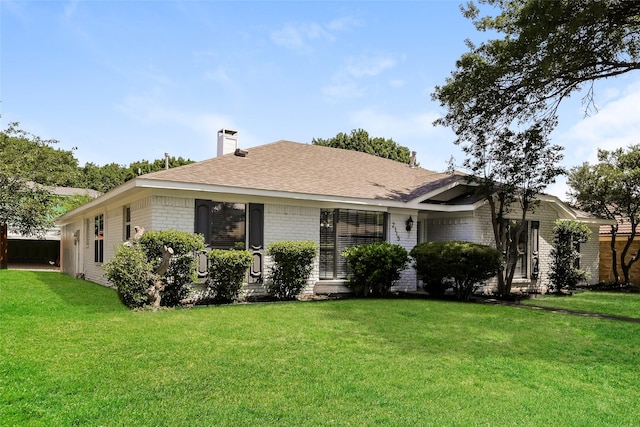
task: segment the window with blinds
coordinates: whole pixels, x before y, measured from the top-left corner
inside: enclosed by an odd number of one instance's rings
[[[246,238],[246,205],[237,203],[219,202],[204,200],[196,200],[196,209],[195,232],[202,234],[205,238],[205,243],[212,248],[219,249],[244,249]]]
[[[346,261],[341,255],[344,250],[351,247],[385,240],[385,213],[359,210],[335,209],[336,210],[322,209],[320,219],[320,279],[346,279],[350,274]]]

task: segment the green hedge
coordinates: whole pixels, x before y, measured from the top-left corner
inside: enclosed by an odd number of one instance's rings
[[[174,230],[156,231],[144,233],[139,242],[127,242],[117,248],[115,257],[105,264],[105,272],[108,278],[116,287],[123,303],[132,308],[144,307],[148,301],[146,290],[149,286],[153,273],[162,262],[162,248],[166,246],[172,248],[174,252],[169,269],[163,278],[164,289],[161,293],[161,306],[177,306],[189,295],[190,285],[197,279],[197,254],[205,248],[204,241],[202,235]]]
[[[394,281],[400,279],[401,271],[405,269],[409,261],[408,252],[401,246],[384,242],[379,242],[352,247],[344,250],[342,254],[346,259],[351,271],[351,276],[348,285],[356,295],[369,296],[383,296],[389,293]]]
[[[104,270],[109,281],[115,285],[121,301],[127,306],[131,308],[141,308],[148,304],[148,300],[146,290],[149,286],[149,282],[153,269],[151,264],[148,260],[146,254],[140,245],[130,246],[120,245],[116,250],[115,256],[104,265]]]
[[[448,279],[452,279],[458,300],[468,300],[473,292],[476,285],[496,275],[503,266],[502,254],[496,249],[492,247],[471,242],[455,241],[445,241],[443,242],[430,242],[422,243],[413,248],[410,254],[415,260],[415,267],[419,278],[426,284],[432,288],[442,286]]]
[[[207,290],[215,302],[219,302],[226,303],[238,300],[240,291],[247,271],[252,262],[252,255],[249,251],[243,250],[226,250],[214,249],[207,254],[208,260],[208,267]]]
[[[276,297],[280,299],[293,299],[306,287],[309,277],[313,269],[314,260],[318,251],[318,246],[312,241],[283,241],[281,242],[275,242],[267,246],[267,255],[271,257],[273,262],[269,279],[268,284],[269,291]]]

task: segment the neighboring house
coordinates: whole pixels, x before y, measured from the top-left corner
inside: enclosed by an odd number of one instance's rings
[[[7,228],[8,252],[8,260],[9,264],[57,264],[60,258],[61,238],[60,226],[55,226],[45,231],[42,235],[34,236],[26,236],[21,234],[17,227],[10,225]],[[88,195],[94,199],[101,194],[95,190],[66,187],[46,187],[52,194],[61,198],[79,195]]]
[[[612,262],[611,239],[612,237],[610,225],[602,225],[599,230],[600,253],[599,264],[600,268],[599,275],[599,279],[601,283],[610,283],[614,282],[614,277],[612,269]],[[624,248],[631,233],[631,224],[627,221],[619,221],[618,230],[616,234],[617,269],[620,280],[624,280],[622,269],[620,265],[620,256]],[[629,274],[630,284],[634,286],[640,286],[640,261],[636,261],[631,267]],[[629,249],[626,256],[627,264],[633,256],[640,251],[640,236],[636,236]]]
[[[247,247],[254,255],[246,288],[255,294],[265,292],[263,280],[268,275],[270,262],[264,250],[272,242],[287,240],[310,240],[316,242],[320,249],[306,293],[343,293],[348,273],[342,251],[350,246],[383,240],[411,249],[419,242],[437,240],[465,240],[494,245],[488,205],[473,194],[473,189],[461,174],[439,173],[363,153],[287,141],[281,141],[245,150],[237,149],[237,132],[222,129],[218,134],[218,157],[184,166],[140,176],[60,218],[58,222],[62,228],[62,271],[71,275],[83,275],[88,280],[107,285],[102,264],[113,257],[117,246],[129,238],[133,226],[141,226],[148,230],[174,229],[202,233],[211,248]],[[515,286],[533,290],[545,290],[548,282],[549,255],[554,222],[558,217],[584,221],[596,232],[601,222],[575,211],[554,196],[541,196],[541,204],[527,219],[527,231],[523,236]],[[598,241],[582,245],[581,267],[598,280]],[[395,284],[395,290],[414,291],[418,285],[415,270],[409,266]]]

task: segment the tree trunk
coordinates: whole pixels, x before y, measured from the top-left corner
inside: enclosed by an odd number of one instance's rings
[[[0,270],[8,268],[8,227],[6,223],[2,223],[0,226]]]
[[[612,272],[615,284],[620,284],[620,279],[617,266],[617,258],[616,239],[618,227],[617,225],[611,225],[611,237],[610,246],[612,254]]]
[[[637,223],[632,222],[632,226],[631,233],[628,237],[622,252],[620,256],[620,262],[623,273],[624,281],[624,285],[629,285],[630,281],[630,273],[631,267],[635,262],[638,258],[638,253],[631,257],[631,259],[625,263],[627,254],[635,238],[636,234]]]
[[[171,262],[171,258],[174,252],[172,248],[164,246],[162,250],[162,261],[161,263],[152,275],[150,286],[147,289],[147,295],[150,303],[155,310],[159,309],[161,302],[161,292],[165,287],[162,279],[168,270]]]

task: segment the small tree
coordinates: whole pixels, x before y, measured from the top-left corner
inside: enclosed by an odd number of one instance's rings
[[[503,267],[502,254],[496,249],[488,246],[470,242],[453,241],[445,242],[428,242],[419,244],[411,250],[411,255],[415,260],[415,267],[420,278],[424,282],[442,282],[448,279],[453,279],[454,286],[458,300],[466,301],[470,298],[476,285],[492,277],[496,276]]]
[[[267,247],[267,255],[271,257],[274,264],[271,268],[270,280],[268,285],[270,292],[279,299],[293,299],[306,287],[308,280],[313,268],[313,264],[318,248],[316,244],[312,241],[283,241],[281,242],[274,242]]]
[[[245,250],[226,250],[214,249],[207,254],[208,260],[208,266],[207,289],[208,293],[212,294],[214,301],[227,303],[238,299],[239,293],[243,283],[246,273],[252,262],[252,256],[250,252]]]
[[[400,279],[401,271],[405,269],[409,261],[408,252],[401,246],[384,242],[379,242],[347,248],[342,254],[346,259],[351,271],[351,276],[348,285],[355,294],[365,296],[383,296],[389,293],[394,281]]]
[[[640,194],[637,190],[640,186],[640,144],[630,145],[627,149],[620,148],[611,151],[605,150],[598,150],[598,163],[593,165],[586,163],[578,167],[571,169],[568,179],[568,183],[572,190],[570,194],[580,208],[598,216],[615,221],[611,226],[611,236],[610,247],[612,254],[612,274],[616,284],[629,284],[631,267],[640,258],[640,254],[632,249],[632,244],[639,231],[640,221]],[[622,250],[618,253],[617,236],[620,222],[627,222],[630,227],[630,233],[623,240]],[[622,271],[622,281],[618,270],[618,261]]]
[[[573,289],[579,283],[587,279],[587,273],[576,266],[580,257],[578,245],[587,242],[590,238],[591,231],[585,224],[571,220],[564,220],[560,219],[555,222],[555,226],[553,230],[554,236],[553,240],[554,246],[551,251],[551,258],[552,258],[549,277],[551,282],[551,288],[555,289],[556,293],[561,293],[563,288]]]
[[[203,235],[173,230],[164,231],[153,231],[144,233],[139,241],[153,269],[158,267],[162,261],[162,249],[166,246],[173,249],[173,257],[167,273],[163,278],[164,286],[162,293],[162,306],[177,306],[188,296],[191,284],[197,279],[197,254],[205,248]]]

